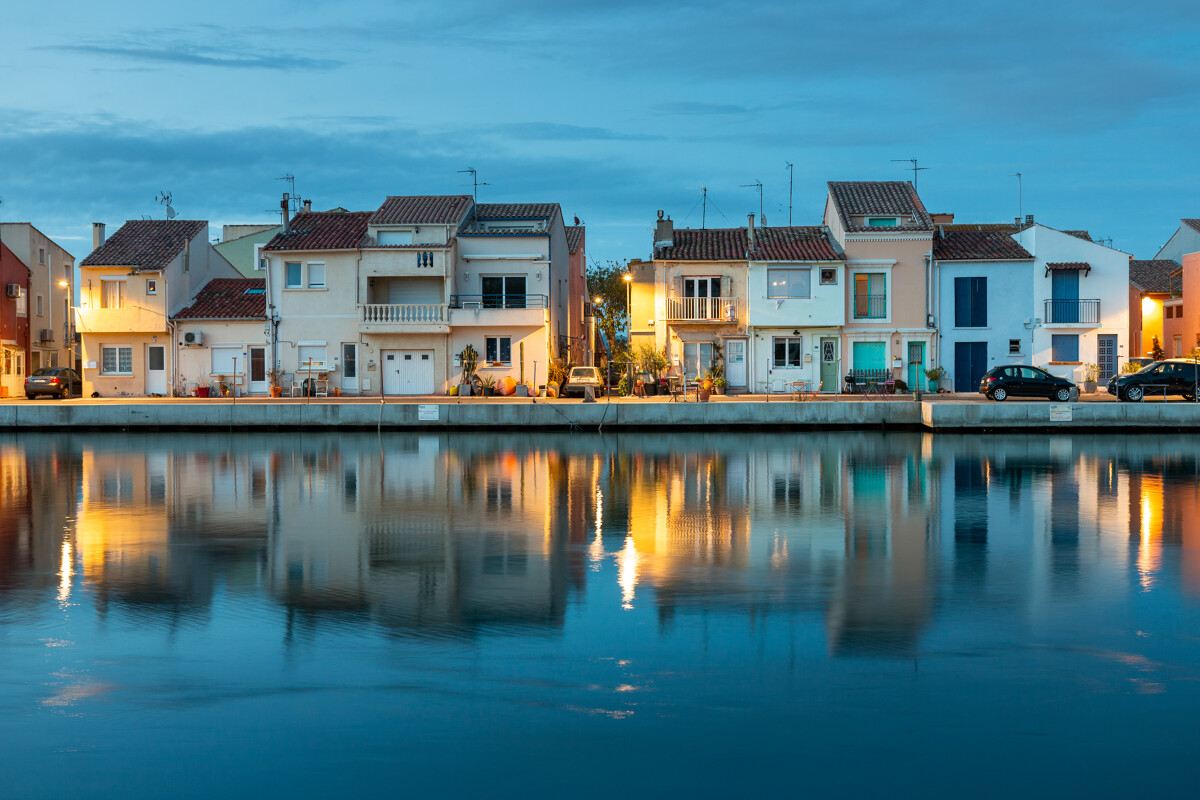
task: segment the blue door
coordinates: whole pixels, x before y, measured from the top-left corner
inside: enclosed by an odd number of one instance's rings
[[[1056,270],[1052,272],[1052,298],[1050,318],[1047,322],[1056,323],[1077,323],[1079,319],[1079,270]]]
[[[973,392],[977,391],[983,376],[986,372],[987,342],[955,342],[955,355],[954,386],[956,392]]]
[[[1098,384],[1106,385],[1109,379],[1117,370],[1117,335],[1103,334],[1098,336],[1098,357],[1099,375]]]

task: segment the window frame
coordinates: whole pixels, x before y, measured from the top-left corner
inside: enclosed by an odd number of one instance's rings
[[[146,295],[157,295],[157,279],[146,279]]]
[[[886,322],[890,320],[890,301],[889,288],[891,283],[890,272],[870,269],[861,269],[853,272],[853,319],[860,320],[872,320],[880,322]],[[870,305],[869,298],[866,302],[866,310],[864,314],[859,314],[859,297],[867,298],[876,297],[882,297],[884,306],[884,313],[874,316],[869,314]],[[882,294],[871,294],[872,285],[882,280],[883,288]],[[858,291],[860,278],[865,279],[867,294],[860,295]]]
[[[45,316],[44,311],[44,295],[40,293],[35,295],[35,302],[36,316],[41,317]]]
[[[100,366],[99,375],[106,377],[131,377],[134,375],[133,368],[133,345],[104,345],[102,344],[100,348]],[[109,371],[106,367],[106,361],[105,354],[109,351],[115,351],[115,370]],[[128,361],[129,367],[128,371],[121,371],[121,351],[126,351],[128,355]]]
[[[722,276],[717,275],[690,275],[681,277],[681,288],[684,298],[721,299]],[[700,284],[701,281],[707,283],[710,294],[702,296],[696,293],[696,289]],[[691,283],[693,293],[689,296],[688,291],[689,282]],[[715,287],[716,294],[711,293]]]
[[[792,267],[784,267],[768,268],[766,278],[767,299],[812,299],[812,268],[805,266],[796,266]],[[807,285],[805,295],[790,294],[778,294],[774,287],[775,281],[782,277],[781,273],[787,273],[787,287],[784,291],[792,291],[792,281],[796,273],[804,273]]]
[[[327,290],[326,262],[322,261],[310,261],[305,264],[303,288],[310,290]],[[313,282],[313,267],[319,267],[321,282],[318,284]]]
[[[290,290],[295,289],[304,289],[304,273],[303,262],[296,262],[284,262],[284,289]],[[290,268],[294,266],[296,269],[296,282],[292,283],[291,279]]]
[[[483,365],[490,367],[500,367],[511,366],[512,360],[512,335],[489,335],[485,336]],[[502,359],[503,351],[502,342],[508,342],[508,360]],[[493,341],[495,344],[495,352],[496,358],[489,358],[489,347]]]
[[[1081,363],[1079,359],[1079,334],[1052,334],[1051,339],[1051,362],[1062,364],[1077,364]],[[1074,358],[1064,358],[1060,357],[1060,341],[1064,347],[1069,340],[1074,340]]]
[[[803,336],[772,336],[772,369],[796,369],[803,368],[804,364]],[[779,347],[782,342],[784,349],[784,363],[780,363],[779,356]],[[792,343],[796,345],[796,362],[792,363]]]
[[[871,228],[895,228],[900,226],[900,218],[896,216],[868,216],[864,218],[864,227]]]
[[[1022,351],[1022,339],[1009,339],[1009,355],[1019,355]]]
[[[126,289],[126,279],[118,277],[100,277],[100,302],[99,307],[102,309],[122,309],[126,307],[125,299],[127,294]],[[118,287],[118,304],[114,306],[106,305],[106,284],[116,284]]]
[[[821,267],[819,273],[819,286],[838,285],[837,274],[837,268],[833,267]],[[827,273],[830,279],[826,280]]]

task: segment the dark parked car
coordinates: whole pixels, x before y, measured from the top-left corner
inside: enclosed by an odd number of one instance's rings
[[[40,368],[25,378],[24,385],[25,393],[28,399],[33,400],[39,395],[45,394],[63,399],[68,398],[68,392],[73,395],[80,396],[82,391],[82,379],[73,369],[66,367]]]
[[[1189,400],[1195,400],[1196,382],[1196,362],[1179,359],[1172,359],[1152,363],[1133,374],[1114,375],[1108,382],[1108,392],[1119,400],[1126,401],[1141,401],[1146,394],[1180,395]]]
[[[1011,396],[1041,397],[1061,402],[1069,400],[1075,384],[1065,379],[1050,374],[1036,367],[1021,365],[996,366],[984,375],[978,391],[993,400],[1002,401]]]

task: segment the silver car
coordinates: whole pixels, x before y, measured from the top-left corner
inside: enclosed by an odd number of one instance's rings
[[[604,393],[604,383],[602,374],[600,369],[595,367],[573,367],[570,371],[562,393],[564,397],[574,394],[584,395],[585,387],[589,386],[593,387],[595,397],[601,397]]]
[[[42,394],[64,399],[71,395],[80,396],[82,391],[82,381],[80,376],[73,370],[67,367],[40,368],[24,379],[24,390],[27,398],[31,400]]]

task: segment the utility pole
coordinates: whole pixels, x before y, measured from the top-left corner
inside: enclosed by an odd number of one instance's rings
[[[912,158],[910,159],[892,159],[893,162],[904,162],[911,163],[914,174],[913,182],[914,190],[917,190],[917,184],[918,172],[930,169],[927,167],[918,167],[918,158]]]
[[[794,163],[785,161],[785,163],[789,171],[789,206],[788,227],[792,226],[793,193]]]
[[[756,188],[760,196],[760,212],[759,217],[761,225],[765,226],[766,222],[763,213],[763,183],[757,179],[754,183],[750,184],[741,185],[741,188]]]

